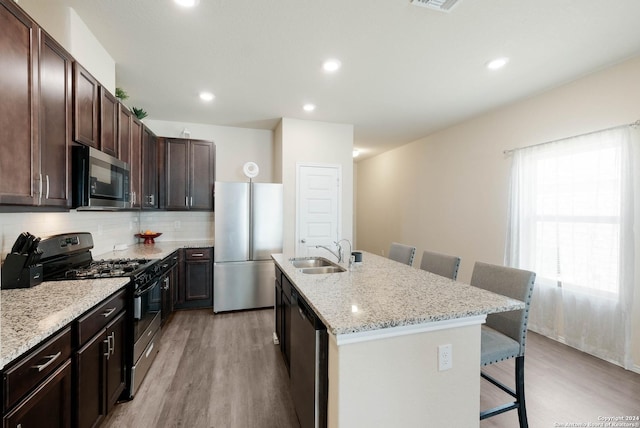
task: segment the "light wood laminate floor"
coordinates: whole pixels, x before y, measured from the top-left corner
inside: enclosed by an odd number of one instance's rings
[[[215,427],[236,428],[294,428],[298,426],[288,387],[288,376],[278,348],[272,342],[273,310],[259,310],[215,315],[209,310],[177,311],[164,331],[160,352],[134,400],[118,404],[102,424],[102,428],[157,428],[168,427],[203,428]],[[623,369],[533,333],[529,333],[525,368],[527,403],[530,428],[554,428],[566,423],[581,424],[598,424],[598,417],[640,415],[640,375]],[[481,422],[480,428],[513,428],[518,426],[515,410]],[[483,380],[481,406],[485,408],[509,400],[507,396]],[[488,368],[488,373],[511,383],[513,366],[511,360]],[[426,421],[425,428],[432,428]]]

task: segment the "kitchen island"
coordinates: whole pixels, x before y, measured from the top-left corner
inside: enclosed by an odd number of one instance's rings
[[[363,261],[345,272],[326,274],[306,274],[292,265],[287,255],[275,254],[273,260],[327,328],[329,345],[328,360],[328,427],[443,426],[478,427],[479,423],[480,373],[480,328],[487,314],[522,309],[524,303],[392,261],[386,258],[364,252]],[[438,371],[438,346],[452,344],[452,369]]]

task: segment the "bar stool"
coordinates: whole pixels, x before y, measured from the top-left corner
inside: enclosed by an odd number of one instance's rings
[[[402,244],[393,242],[390,247],[388,258],[392,260],[412,266],[413,260],[415,255],[416,247],[409,246]]]
[[[515,357],[515,391],[488,375],[481,372],[481,376],[500,389],[515,398],[515,401],[486,410],[480,412],[480,420],[500,414],[510,410],[517,409],[520,428],[528,428],[525,401],[524,372],[524,360],[528,315],[536,273],[513,268],[476,262],[474,268],[471,280],[471,285],[525,302],[525,308],[521,310],[492,314],[487,315],[486,324],[481,327],[481,366],[485,366]]]
[[[460,257],[447,255],[445,254],[428,251],[424,251],[421,260],[420,269],[454,280],[456,280],[460,263]]]

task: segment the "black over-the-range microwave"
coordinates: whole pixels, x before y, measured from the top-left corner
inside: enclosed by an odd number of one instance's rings
[[[72,147],[72,168],[73,208],[88,210],[108,210],[130,208],[130,168],[128,164],[112,156],[90,147],[77,145]]]

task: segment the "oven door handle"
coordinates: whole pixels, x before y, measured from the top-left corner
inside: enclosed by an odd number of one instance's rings
[[[155,278],[151,283],[150,285],[144,287],[138,288],[140,289],[135,290],[134,295],[135,297],[139,297],[146,293],[155,287],[156,287],[159,282],[159,278]]]

